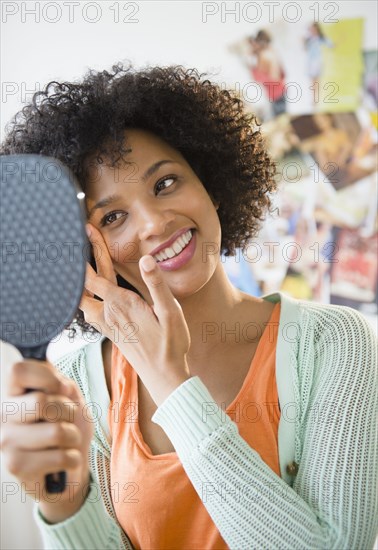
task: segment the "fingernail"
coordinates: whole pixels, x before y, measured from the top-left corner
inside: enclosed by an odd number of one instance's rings
[[[85,230],[86,228],[86,233],[89,239],[89,236],[90,238],[92,232],[91,229],[90,225],[86,225]]]
[[[143,268],[145,272],[150,272],[155,268],[156,264],[156,263],[152,256],[146,255],[148,256],[144,256],[141,260],[142,268]]]

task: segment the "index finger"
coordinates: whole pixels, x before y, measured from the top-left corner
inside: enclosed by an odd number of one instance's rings
[[[65,382],[61,376],[50,362],[31,359],[15,362],[11,367],[9,371],[7,383],[8,396],[15,396],[24,394],[26,389],[30,388],[48,393],[67,393],[67,388]]]
[[[145,255],[140,259],[139,264],[142,276],[147,286],[154,304],[154,311],[159,320],[163,319],[167,320],[171,315],[182,309],[174,297],[169,287],[163,277],[163,275],[154,258],[149,255]]]

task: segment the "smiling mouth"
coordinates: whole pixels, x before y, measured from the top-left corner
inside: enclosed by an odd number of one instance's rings
[[[159,252],[153,256],[158,263],[166,260],[171,259],[179,255],[188,245],[192,239],[193,235],[193,230],[188,230],[187,232],[179,236],[174,242],[171,246],[167,247]]]

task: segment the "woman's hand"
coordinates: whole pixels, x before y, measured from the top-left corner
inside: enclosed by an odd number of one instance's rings
[[[101,233],[92,226],[87,225],[91,231],[89,237],[92,245],[96,244],[99,253],[96,259],[97,274],[88,263],[85,285],[86,290],[79,305],[84,314],[85,321],[101,329],[102,334],[114,342],[139,376],[158,407],[173,390],[190,377],[186,359],[190,344],[190,334],[181,307],[167,285],[157,264],[152,256],[144,256],[138,261],[141,275],[150,293],[153,303],[152,307],[136,293],[118,286],[110,255]],[[95,294],[100,300],[95,298]]]
[[[50,362],[25,359],[11,365],[4,382],[5,397],[1,422],[1,449],[3,453],[5,466],[19,481],[23,490],[39,503],[43,515],[51,523],[62,521],[75,513],[84,501],[89,487],[89,473],[88,454],[93,431],[93,421],[78,387],[74,382],[62,376]],[[67,478],[66,489],[61,494],[51,494],[46,492],[44,476],[66,470]],[[27,388],[35,388],[28,393]]]

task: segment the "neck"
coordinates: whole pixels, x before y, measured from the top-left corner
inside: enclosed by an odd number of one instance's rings
[[[191,337],[191,346],[188,355],[188,361],[200,358],[204,360],[212,354],[212,350],[221,340],[221,323],[226,323],[230,328],[235,323],[240,314],[240,306],[243,300],[243,293],[234,287],[229,280],[220,261],[212,277],[204,287],[194,294],[184,299],[178,299],[182,308],[189,330]]]

